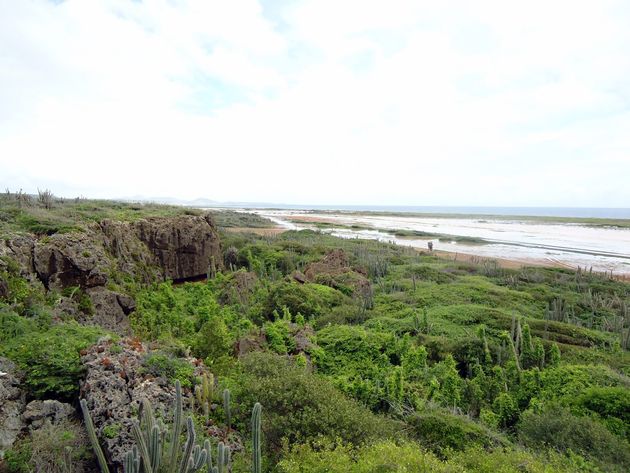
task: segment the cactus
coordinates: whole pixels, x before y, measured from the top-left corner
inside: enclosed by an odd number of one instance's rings
[[[80,404],[82,411],[84,419],[86,429],[88,433],[89,438],[96,456],[102,473],[109,473],[109,469],[103,452],[98,440],[93,423],[92,419],[87,406],[87,402],[85,399],[81,399]]]
[[[176,390],[176,399],[174,415],[173,428],[171,439],[171,445],[169,457],[169,473],[175,473],[177,463],[176,461],[179,448],[181,428],[182,406],[181,384],[179,380],[176,380],[175,384]]]
[[[210,469],[210,465],[208,471],[210,473],[225,473],[229,468],[229,464],[231,459],[230,452],[230,448],[221,441],[217,446],[217,464]],[[211,463],[208,464],[211,465]]]
[[[202,447],[196,443],[196,435],[192,417],[187,417],[186,422],[187,440],[182,452],[180,444],[182,409],[182,395],[180,382],[176,381],[176,390],[174,420],[171,434],[168,438],[172,442],[167,456],[163,447],[167,439],[167,429],[160,420],[156,420],[150,404],[145,400],[141,404],[139,419],[132,422],[132,433],[136,444],[125,456],[123,462],[124,473],[158,473],[162,472],[193,473],[201,471],[209,473],[226,473],[230,472],[231,454],[230,447],[222,442],[217,445],[216,459],[213,463],[211,444],[209,440],[205,440]],[[253,473],[261,473],[261,404],[256,402],[252,414]],[[81,407],[84,415],[86,427],[102,473],[109,473],[109,469],[103,452],[99,444],[86,401],[82,398]],[[228,426],[231,421],[230,404],[230,392],[226,389],[223,396]],[[162,460],[165,455],[169,458],[164,464]]]
[[[225,418],[228,431],[231,427],[231,418],[230,397],[230,393],[229,389],[225,389],[223,392],[223,402],[224,406]]]
[[[210,405],[214,396],[214,377],[212,373],[208,374],[204,373],[200,379],[200,383],[195,388],[195,396],[190,400],[194,411],[195,404],[197,406],[197,410],[202,413],[205,418],[208,418],[210,413]]]
[[[138,450],[136,446],[134,445],[131,451],[126,454],[123,464],[123,468],[125,473],[140,473],[140,458]]]
[[[251,422],[252,424],[252,447],[253,451],[252,456],[252,473],[261,473],[261,415],[262,407],[260,403],[256,403],[253,409]]]

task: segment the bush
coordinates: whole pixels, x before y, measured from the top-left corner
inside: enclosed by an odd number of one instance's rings
[[[455,452],[449,456],[449,465],[458,466],[467,472],[486,473],[566,473],[584,472],[600,473],[596,466],[589,463],[577,455],[573,454],[566,457],[553,452],[546,455],[535,455],[529,452],[515,449],[497,449],[490,451],[475,447],[459,452]]]
[[[279,472],[284,473],[353,473],[392,472],[412,472],[425,473],[450,472],[455,471],[431,454],[424,451],[419,445],[412,443],[403,443],[399,445],[391,441],[386,441],[354,450],[348,445],[328,445],[316,444],[315,446],[305,445],[296,446],[286,453],[278,465]]]
[[[237,386],[233,390],[244,413],[248,413],[250,408],[259,400],[264,403],[263,424],[267,447],[276,454],[280,451],[284,437],[291,443],[307,442],[322,437],[358,444],[375,439],[387,437],[395,432],[398,424],[392,421],[375,415],[356,402],[346,398],[327,381],[293,364],[283,357],[267,353],[251,353],[242,360],[244,374]]]
[[[281,313],[285,308],[289,310],[291,314],[296,314],[300,313],[307,317],[318,317],[322,315],[333,307],[340,305],[343,301],[345,296],[339,291],[324,285],[316,284],[300,284],[296,282],[281,282],[270,288],[264,309],[264,315],[271,320],[274,311]]]
[[[148,356],[143,363],[150,374],[160,377],[164,377],[173,383],[178,379],[183,387],[191,387],[193,382],[194,374],[194,368],[188,361],[163,354],[154,354]]]
[[[595,471],[580,458],[567,459],[555,454],[544,456],[536,456],[528,452],[513,450],[502,450],[488,451],[477,448],[473,448],[453,454],[446,460],[441,461],[432,454],[423,450],[422,446],[409,442],[395,443],[391,441],[384,441],[354,449],[348,445],[299,445],[294,447],[284,455],[278,466],[279,473],[384,473],[388,472],[411,473],[462,473],[466,472],[489,473],[570,473],[577,471]]]
[[[424,411],[416,413],[407,418],[407,422],[412,428],[412,435],[426,448],[441,456],[445,456],[449,450],[461,451],[473,447],[487,448],[509,444],[505,439],[495,434],[487,428],[465,417],[452,414],[444,410],[430,407]]]
[[[68,446],[71,450],[69,461],[73,462],[69,466],[77,471],[85,470],[88,465],[92,467],[90,460],[92,456],[92,451],[88,441],[86,433],[80,424],[66,421],[55,425],[47,423],[41,428],[32,432],[31,441],[32,441],[31,456],[29,464],[34,472],[64,473],[68,471],[63,465],[64,451]]]
[[[555,405],[549,404],[540,414],[529,411],[524,413],[518,426],[519,439],[527,446],[535,447],[554,448],[561,452],[576,452],[600,464],[608,471],[628,471],[630,467],[630,444],[610,433],[603,425],[587,417],[577,417],[571,414],[568,409]]]
[[[70,400],[74,398],[79,388],[79,381],[84,373],[81,365],[79,351],[95,343],[103,333],[100,328],[81,326],[75,323],[66,323],[52,326],[49,330],[37,329],[33,331],[24,331],[15,337],[4,340],[0,348],[0,354],[6,356],[16,362],[25,373],[25,383],[29,390],[30,394],[37,398],[52,398]],[[20,323],[14,319],[14,326],[18,331]],[[32,327],[31,322],[23,324]]]
[[[601,419],[604,424],[614,433],[630,440],[630,390],[618,387],[595,387],[588,389],[574,401],[574,410],[587,414],[592,414]]]

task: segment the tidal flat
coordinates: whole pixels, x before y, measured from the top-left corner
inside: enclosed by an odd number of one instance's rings
[[[317,228],[321,231],[338,237],[375,239],[426,250],[429,242],[433,243],[434,250],[457,254],[503,259],[525,264],[547,265],[612,273],[622,277],[630,277],[630,230],[623,220],[581,219],[519,216],[461,215],[456,216],[419,214],[352,212],[323,212],[287,210],[256,210],[257,214],[270,219],[280,226],[289,229]]]

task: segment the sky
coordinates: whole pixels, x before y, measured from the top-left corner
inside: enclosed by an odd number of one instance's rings
[[[444,205],[630,207],[630,3],[626,0],[432,1],[416,0],[263,0],[0,0],[0,189],[50,189],[57,195],[107,198],[144,197],[206,198],[221,201],[335,205]]]

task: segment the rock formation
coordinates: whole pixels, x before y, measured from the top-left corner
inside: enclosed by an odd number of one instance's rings
[[[0,458],[4,457],[4,452],[11,447],[24,427],[24,422],[21,415],[24,409],[25,403],[25,393],[20,389],[21,377],[14,363],[7,359],[0,357]]]
[[[67,288],[78,288],[89,297],[93,311],[83,312],[68,298],[62,299],[61,304],[65,313],[76,313],[80,323],[99,325],[122,334],[129,334],[128,314],[136,307],[133,300],[121,292],[112,290],[113,286],[120,286],[122,276],[146,283],[168,279],[183,280],[205,275],[210,265],[223,266],[219,239],[216,227],[209,216],[181,216],[164,218],[155,217],[131,222],[121,222],[106,220],[88,227],[85,231],[53,235],[40,238],[33,235],[15,237],[0,241],[0,257],[7,257],[17,264],[22,275],[31,280],[39,280],[47,290],[62,291]],[[7,292],[5,286],[0,286],[0,293]],[[0,259],[0,269],[7,264]]]

